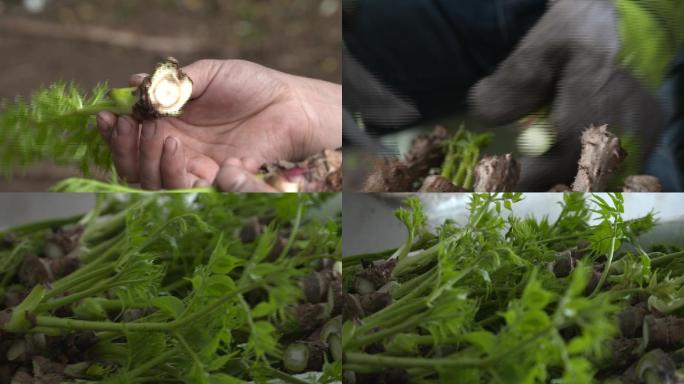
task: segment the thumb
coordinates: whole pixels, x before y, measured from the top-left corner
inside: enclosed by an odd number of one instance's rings
[[[469,107],[474,116],[493,124],[503,124],[512,122],[533,112],[546,105],[553,97],[557,78],[565,60],[576,29],[582,26],[581,18],[576,17],[578,7],[582,17],[590,8],[573,0],[555,2],[546,13],[527,34],[512,53],[502,62],[494,73],[478,82],[469,92]]]
[[[507,58],[494,73],[478,82],[470,91],[469,99],[470,109],[474,116],[492,124],[503,124],[512,122],[533,112],[545,105],[553,97],[555,73],[557,65],[548,59],[547,50],[544,46],[534,45],[527,46],[523,45]]]
[[[278,191],[243,168],[238,166],[228,164],[224,164],[217,175],[215,181],[215,183],[219,190],[226,192],[278,192]]]
[[[195,99],[202,95],[214,79],[218,74],[224,62],[220,60],[203,59],[195,62],[182,68],[182,69],[189,77],[193,83],[193,87],[191,99]]]
[[[211,82],[218,73],[223,62],[219,60],[210,60],[206,59],[197,61],[182,68],[182,70],[193,81],[193,88],[191,96],[192,100],[202,95]],[[136,73],[129,77],[128,82],[130,86],[139,86],[148,74],[144,73]]]

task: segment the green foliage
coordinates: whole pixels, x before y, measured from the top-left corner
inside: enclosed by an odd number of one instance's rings
[[[68,334],[86,330],[99,331],[100,339],[90,353],[91,359],[108,363],[108,369],[92,367],[91,379],[111,383],[143,383],[151,377],[157,382],[238,383],[252,380],[263,382],[275,378],[294,378],[280,370],[282,352],[288,344],[302,335],[290,332],[291,312],[303,296],[299,279],[316,269],[321,258],[339,258],[340,229],[337,220],[310,219],[307,212],[328,199],[330,195],[299,196],[295,194],[199,194],[99,195],[96,209],[79,220],[85,231],[79,243],[82,265],[78,270],[46,286],[38,285],[7,322],[0,324],[0,330],[22,334],[36,327]],[[22,253],[28,243],[39,250],[46,238],[42,225],[34,231],[22,231],[15,252]],[[267,224],[254,240],[241,240],[238,235],[244,226],[259,218]],[[341,370],[340,363],[329,362],[320,383],[329,383]],[[278,253],[274,248],[281,233],[286,233],[290,247]],[[68,319],[55,316],[58,308],[73,308],[73,315]],[[138,313],[134,320],[121,320],[132,313]],[[19,282],[13,272],[9,282]],[[5,267],[2,271],[10,273],[14,270]]]
[[[473,171],[480,158],[480,154],[483,148],[487,147],[493,136],[491,133],[474,134],[461,127],[444,145],[446,154],[445,159],[442,165],[441,175],[449,180],[455,185],[467,189],[472,188],[473,181]]]
[[[638,245],[638,235],[652,228],[655,219],[652,214],[633,220],[624,220],[624,200],[621,194],[593,195],[590,202],[583,194],[564,194],[559,216],[555,219],[516,216],[514,204],[525,196],[518,194],[471,194],[469,204],[469,218],[462,227],[447,221],[433,233],[422,233],[422,242],[413,244],[412,255],[398,262],[393,272],[393,302],[378,311],[358,319],[349,319],[343,326],[343,342],[347,358],[345,369],[358,372],[388,372],[389,368],[402,371],[414,382],[448,383],[458,376],[458,383],[590,383],[615,371],[601,371],[613,352],[612,342],[618,335],[617,314],[640,295],[652,295],[648,302],[665,314],[684,309],[684,278],[670,274],[681,255],[677,249],[663,249],[672,253],[644,252]],[[555,264],[573,255],[567,273],[555,273]],[[413,212],[423,212],[414,199],[410,204]],[[620,244],[628,245],[637,251],[621,251]],[[410,221],[407,213],[399,213],[405,223]]]
[[[108,182],[85,178],[73,177],[62,180],[49,189],[54,192],[70,192],[85,193],[89,192],[106,193],[158,193],[155,191],[145,190],[128,186],[117,178],[113,169],[113,176]],[[191,193],[201,193],[216,192],[216,189],[212,187],[205,188],[177,189],[168,191],[164,193],[174,193],[178,194]]]
[[[95,87],[89,96],[85,96],[74,83],[57,83],[48,87],[39,89],[27,101],[17,97],[14,102],[3,101],[0,106],[0,171],[8,176],[19,167],[26,167],[40,161],[49,160],[58,164],[79,166],[84,173],[97,169],[108,170],[111,165],[109,151],[95,126],[94,112],[119,109],[107,98],[108,86],[104,83]]]

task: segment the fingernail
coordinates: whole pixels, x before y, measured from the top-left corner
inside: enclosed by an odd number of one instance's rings
[[[156,130],[156,122],[150,121],[143,122],[142,133],[143,138],[148,139],[152,138],[155,134]]]
[[[175,154],[176,151],[178,147],[178,140],[173,137],[168,137],[165,141],[165,146],[164,151],[168,153],[169,154]]]

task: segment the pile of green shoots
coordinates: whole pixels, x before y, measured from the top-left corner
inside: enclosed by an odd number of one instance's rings
[[[675,247],[642,248],[637,237],[654,226],[654,214],[631,220],[623,219],[624,207],[622,194],[594,195],[589,202],[584,194],[564,194],[561,213],[557,219],[514,216],[514,204],[524,198],[522,194],[471,194],[468,220],[463,226],[448,221],[433,231],[427,229],[427,219],[417,198],[410,198],[395,216],[405,224],[409,235],[401,247],[377,253],[344,257],[344,287],[348,297],[343,328],[344,378],[347,383],[423,383],[565,383],[669,383],[682,379],[684,332],[684,252]]]
[[[329,383],[340,379],[341,363],[332,357],[340,354],[323,353],[317,373],[301,376],[312,369],[306,361],[293,371],[285,355],[289,345],[309,343],[311,331],[336,314],[330,293],[316,308],[325,308],[314,318],[301,319],[299,308],[306,304],[302,279],[318,272],[338,269],[341,250],[339,212],[318,218],[311,213],[335,195],[255,194],[98,195],[96,207],[85,215],[27,224],[0,233],[0,382],[18,374],[40,383],[189,383],[208,384],[265,383],[275,379],[288,383]],[[68,271],[64,265],[78,266]],[[328,334],[338,332],[328,327]]]

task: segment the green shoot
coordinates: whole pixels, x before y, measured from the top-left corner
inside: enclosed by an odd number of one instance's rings
[[[95,119],[93,115],[101,111],[114,111],[122,113],[130,111],[135,101],[132,93],[134,89],[121,89],[116,92],[117,98],[107,97],[108,89],[106,84],[101,84],[94,88],[89,96],[85,96],[73,83],[68,84],[58,83],[36,91],[27,102],[17,98],[14,103],[3,102],[0,107],[0,169],[6,176],[19,167],[26,167],[43,160],[50,160],[61,165],[75,165],[80,167],[83,172],[87,172],[94,168],[107,170],[111,164],[109,151],[95,126]],[[127,100],[123,95],[130,91],[131,97]]]
[[[461,127],[445,144],[445,148],[446,156],[442,166],[441,175],[449,180],[455,185],[467,189],[471,189],[473,184],[473,171],[479,160],[482,149],[488,145],[491,140],[493,135],[490,133],[474,134]]]
[[[109,89],[106,83],[98,84],[87,96],[73,83],[56,83],[35,91],[27,101],[17,97],[13,102],[5,100],[0,102],[0,171],[9,177],[17,168],[24,168],[40,161],[51,161],[57,164],[79,166],[84,175],[95,169],[110,170],[111,164],[109,151],[95,126],[95,114],[105,111],[136,116],[139,120],[178,115],[192,93],[192,82],[183,72],[172,57],[157,65],[153,74],[144,79],[140,87]]]

